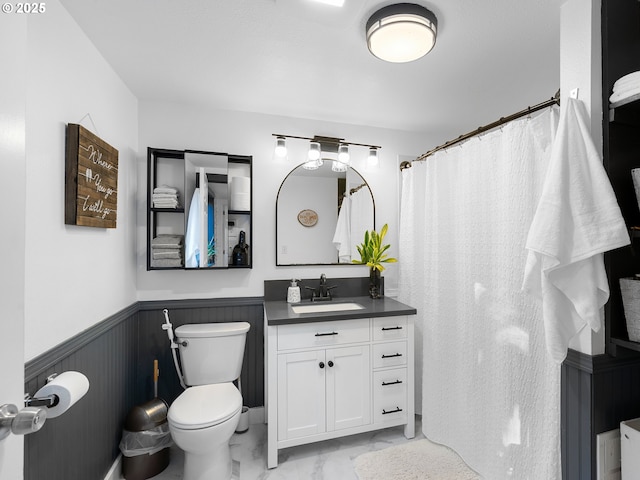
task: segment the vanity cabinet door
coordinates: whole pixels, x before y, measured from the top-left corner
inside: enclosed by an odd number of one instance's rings
[[[327,369],[324,350],[317,350],[297,353],[278,354],[278,388],[277,392],[278,400],[278,439],[282,440],[303,437],[326,432],[325,410],[326,406],[325,380]]]
[[[369,424],[370,420],[371,391],[370,380],[371,376],[369,346],[360,346],[330,349],[326,351],[327,369],[326,385],[327,393],[327,431],[356,427]]]

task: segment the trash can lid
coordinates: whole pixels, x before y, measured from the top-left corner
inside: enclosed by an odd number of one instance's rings
[[[168,420],[170,425],[181,429],[192,430],[206,428],[224,422],[242,410],[242,396],[236,387],[231,382],[219,384],[195,386],[187,388],[172,404],[168,413]]]
[[[141,405],[133,407],[126,417],[124,424],[125,430],[136,432],[151,429],[167,422],[167,413],[168,407],[166,403],[163,399],[156,398]]]

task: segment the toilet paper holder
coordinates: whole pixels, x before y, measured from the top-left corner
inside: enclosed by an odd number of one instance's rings
[[[57,395],[53,394],[41,397],[32,397],[29,393],[25,393],[24,402],[26,407],[34,407],[41,406],[52,407],[57,405],[59,401],[59,397]],[[49,383],[59,375],[55,373],[47,377],[46,382]]]

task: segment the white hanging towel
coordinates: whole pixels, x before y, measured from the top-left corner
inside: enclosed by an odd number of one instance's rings
[[[352,258],[351,245],[351,219],[350,206],[351,200],[350,195],[346,195],[343,199],[337,221],[334,236],[332,241],[338,252],[339,263],[351,263]]]
[[[579,100],[568,98],[562,100],[566,107],[562,109],[540,200],[527,238],[526,247],[529,251],[525,268],[523,290],[541,298],[547,350],[552,358],[559,364],[566,358],[569,342],[586,324],[595,332],[601,328],[601,309],[609,298],[609,290],[602,253],[630,244],[629,236],[612,188],[590,134],[583,105]]]
[[[199,214],[202,207],[200,199],[200,189],[196,188],[193,194],[188,216],[186,233],[185,238],[185,266],[188,268],[196,268],[200,266],[200,241],[202,234],[202,225]]]

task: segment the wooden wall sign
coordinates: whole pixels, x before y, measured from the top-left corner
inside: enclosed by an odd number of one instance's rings
[[[66,134],[65,202],[65,224],[96,227],[111,228],[116,228],[117,211],[118,151],[98,137],[80,125],[74,124],[68,124]]]
[[[318,219],[318,215],[314,210],[306,209],[299,212],[297,217],[300,224],[306,227],[312,227],[317,223]]]

